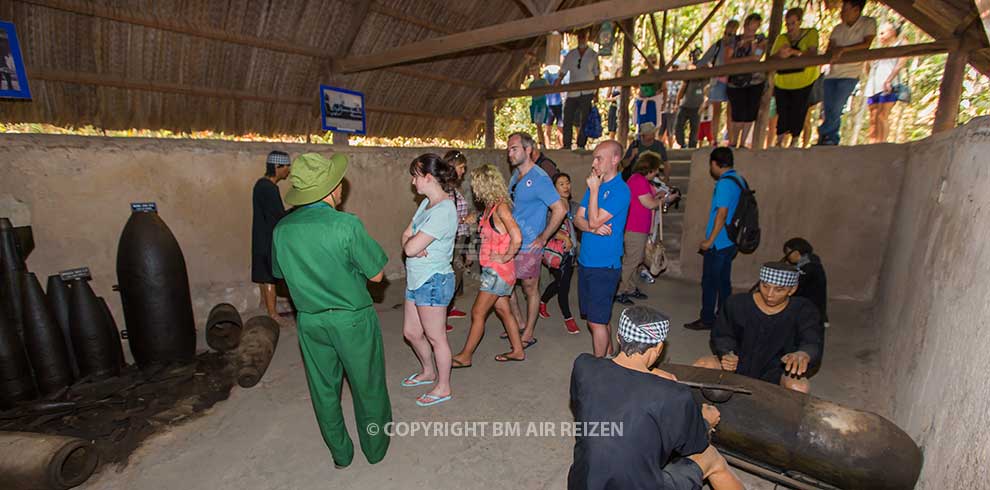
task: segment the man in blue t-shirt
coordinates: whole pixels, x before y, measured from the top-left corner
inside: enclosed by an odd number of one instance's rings
[[[521,132],[511,134],[507,141],[507,154],[509,162],[514,169],[509,183],[510,197],[513,201],[513,216],[522,233],[522,244],[515,259],[516,278],[522,283],[522,288],[528,300],[525,319],[518,305],[515,289],[510,300],[510,307],[519,324],[525,326],[522,337],[524,348],[536,343],[534,336],[540,299],[539,281],[543,250],[547,242],[556,233],[567,213],[567,205],[560,197],[550,178],[543,169],[536,165],[532,157],[537,151],[536,144],[531,135]]]
[[[699,320],[683,325],[691,330],[710,330],[716,319],[716,306],[720,309],[732,293],[731,278],[731,266],[737,250],[736,246],[728,236],[724,226],[733,219],[743,186],[747,185],[734,169],[734,160],[732,150],[726,146],[713,149],[710,156],[710,175],[716,180],[705,237],[699,246],[699,253],[703,254],[702,299],[702,307]]]
[[[588,189],[585,193],[574,221],[575,227],[584,232],[578,263],[578,290],[580,310],[587,320],[592,333],[593,352],[596,357],[603,357],[611,353],[611,334],[609,324],[611,318],[613,301],[621,275],[621,262],[624,250],[623,238],[630,202],[631,191],[618,173],[618,166],[622,157],[623,147],[615,140],[606,140],[597,145],[593,153],[592,171],[587,180]]]

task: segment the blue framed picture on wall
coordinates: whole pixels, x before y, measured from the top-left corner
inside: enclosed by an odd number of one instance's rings
[[[0,98],[13,98],[30,99],[31,97],[21,52],[13,23],[0,21]]]
[[[342,132],[361,135],[366,133],[366,117],[363,93],[335,87],[320,85],[322,124],[323,130]]]

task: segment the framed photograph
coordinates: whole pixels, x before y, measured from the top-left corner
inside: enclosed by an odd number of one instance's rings
[[[0,98],[13,98],[30,99],[31,97],[21,52],[13,23],[0,21]]]
[[[322,125],[323,130],[343,132],[362,135],[366,134],[364,93],[324,85],[320,85]]]

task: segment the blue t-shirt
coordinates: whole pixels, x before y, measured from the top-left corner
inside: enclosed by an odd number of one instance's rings
[[[733,170],[729,170],[723,174],[721,178],[717,181],[715,186],[711,205],[710,216],[706,230],[706,238],[710,235],[714,225],[718,208],[727,208],[726,224],[731,221],[734,216],[741,192],[740,188],[730,176],[734,176],[740,180],[743,179]],[[724,225],[722,229],[716,237],[713,245],[714,249],[719,250],[725,249],[736,245],[729,239]]]
[[[526,250],[538,236],[546,229],[548,208],[561,199],[551,180],[545,171],[540,166],[535,166],[520,178],[518,168],[513,173],[509,182],[510,195],[513,201],[513,217],[520,229],[522,236],[522,252]]]
[[[561,93],[557,92],[557,93],[546,94],[546,102],[548,106],[558,105],[557,106],[562,105],[562,97]],[[547,72],[544,77],[548,85],[553,85],[557,79],[559,75]]]
[[[630,204],[631,194],[626,182],[618,174],[610,180],[601,184],[598,194],[598,204],[600,209],[609,213],[613,216],[606,223],[612,226],[612,235],[602,236],[590,232],[582,234],[581,251],[578,261],[581,266],[599,268],[621,268],[621,261],[624,251],[623,237]],[[587,219],[587,209],[591,191],[587,190],[579,206],[584,209],[582,216]]]
[[[407,276],[406,281],[408,290],[415,290],[424,284],[435,274],[453,273],[451,263],[458,222],[456,206],[452,200],[446,199],[428,209],[429,199],[423,199],[412,220],[412,227],[413,235],[422,232],[435,238],[426,248],[427,257],[407,257],[406,262]]]

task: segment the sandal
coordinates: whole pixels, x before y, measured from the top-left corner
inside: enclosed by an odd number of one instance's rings
[[[405,378],[402,382],[400,386],[407,387],[414,387],[424,385],[433,384],[435,380],[419,380],[415,378],[419,375],[419,373],[415,373]]]
[[[508,339],[508,334],[503,332],[504,333],[500,334],[499,338],[504,340],[507,339]],[[524,333],[525,330],[524,329],[521,329],[519,330],[520,336]]]
[[[469,368],[474,364],[465,364],[462,362],[456,359],[451,358],[451,362],[452,364],[451,369],[465,368]]]
[[[535,338],[533,338],[528,341],[522,341],[523,347],[524,350],[536,344],[539,341]]]
[[[496,355],[494,359],[498,362],[520,362],[525,360],[525,357],[521,358],[517,358],[509,357],[510,352]]]
[[[423,407],[427,407],[439,404],[450,400],[453,396],[449,395],[443,397],[432,395],[427,393],[422,395],[416,399],[416,405]]]

